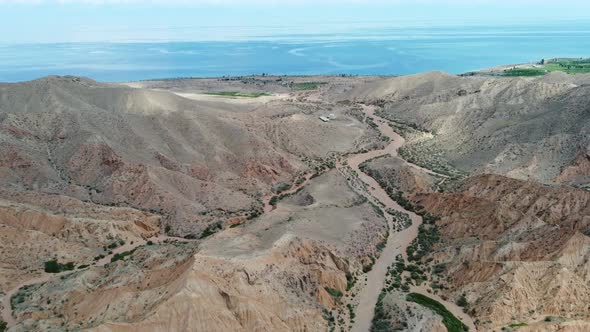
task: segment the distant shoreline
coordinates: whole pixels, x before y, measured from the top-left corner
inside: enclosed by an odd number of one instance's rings
[[[229,76],[225,75],[219,76],[204,76],[170,77],[154,78],[134,80],[110,81],[102,81],[81,75],[49,75],[29,80],[9,82],[0,82],[0,84],[5,84],[29,82],[51,77],[64,78],[82,78],[104,83],[133,85],[135,83],[164,82],[169,81],[171,82],[197,80],[238,81],[247,79],[266,80],[278,80],[288,78],[294,79],[343,78],[387,78],[408,76],[432,72],[441,72],[462,77],[477,76],[512,77],[528,77],[542,76],[551,72],[560,71],[569,74],[590,74],[590,58],[585,58],[560,58],[542,59],[538,61],[525,63],[499,65],[457,74],[438,70],[434,70],[402,75],[388,74],[363,75],[361,74],[319,74],[279,75],[262,73],[258,74]]]

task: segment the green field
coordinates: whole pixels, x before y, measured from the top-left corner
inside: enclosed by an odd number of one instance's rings
[[[561,71],[565,72],[569,74],[575,74],[590,73],[590,58],[586,59],[559,59],[549,60],[545,63],[544,68],[549,71]]]
[[[415,293],[411,293],[407,295],[407,301],[415,302],[423,306],[428,308],[443,318],[443,323],[449,332],[462,332],[470,330],[463,323],[450,312],[441,303],[421,294]]]
[[[514,68],[512,69],[504,70],[503,75],[506,76],[514,77],[521,76],[542,76],[546,74],[548,72],[544,69],[538,68]]]
[[[257,98],[263,96],[271,96],[270,94],[266,93],[257,92],[251,93],[242,92],[230,91],[221,91],[219,92],[207,92],[204,94],[210,95],[221,96],[233,98]]]
[[[535,68],[521,68],[517,67],[505,70],[502,73],[503,76],[515,77],[520,76],[542,76],[549,72],[560,71],[569,74],[581,74],[590,73],[590,58],[585,59],[581,58],[579,59],[561,58],[559,59],[541,60],[536,66]]]

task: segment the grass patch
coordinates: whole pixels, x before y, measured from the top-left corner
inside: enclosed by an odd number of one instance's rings
[[[443,318],[443,323],[449,332],[460,332],[469,331],[468,327],[459,320],[440,303],[439,302],[421,294],[415,293],[411,293],[407,295],[406,300],[409,301],[414,302],[428,308]]]
[[[260,92],[254,92],[250,93],[233,91],[221,91],[217,92],[207,92],[203,94],[210,95],[227,97],[238,98],[257,98],[263,96],[271,96],[271,94]]]

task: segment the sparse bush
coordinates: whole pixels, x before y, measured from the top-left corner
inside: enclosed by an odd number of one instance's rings
[[[357,280],[355,276],[354,276],[349,273],[346,274],[347,284],[347,291],[349,291],[353,288],[356,283]]]
[[[201,234],[199,238],[202,239],[203,239],[210,236],[214,234],[218,231],[222,229],[222,227],[221,223],[217,223],[207,227]]]
[[[135,248],[134,250],[122,252],[123,253],[116,253],[111,259],[111,263],[114,262],[121,260],[125,260],[126,258],[127,257],[132,255],[135,251]]]

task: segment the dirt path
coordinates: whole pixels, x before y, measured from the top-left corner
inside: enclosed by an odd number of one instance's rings
[[[422,218],[416,214],[406,210],[390,198],[386,191],[378,184],[376,180],[366,174],[359,169],[360,164],[373,158],[389,154],[394,157],[398,157],[398,150],[406,141],[390,127],[387,121],[374,114],[375,108],[371,106],[363,106],[365,113],[373,118],[382,134],[390,138],[390,144],[382,150],[376,150],[361,154],[350,156],[347,163],[357,173],[360,180],[366,184],[369,195],[368,199],[372,201],[377,200],[384,205],[386,209],[392,209],[409,214],[413,224],[408,228],[400,232],[391,231],[386,245],[381,255],[367,275],[367,281],[366,285],[359,294],[359,303],[357,307],[355,323],[352,328],[352,332],[365,332],[370,330],[376,303],[383,287],[388,267],[394,262],[396,255],[401,254],[406,258],[406,248],[417,236],[419,227],[422,223]],[[448,310],[462,318],[466,325],[475,330],[472,320],[462,312],[456,313],[457,309],[449,306]],[[444,176],[410,163],[405,163],[433,175]],[[392,224],[392,217],[386,214],[389,224]],[[449,303],[443,302],[446,306]]]
[[[17,324],[17,320],[14,318],[12,310],[11,301],[12,297],[23,287],[36,284],[44,283],[81,270],[75,270],[59,273],[44,273],[39,277],[30,279],[19,284],[5,294],[2,300],[2,306],[1,319],[6,322],[8,327],[11,327]],[[91,265],[90,267],[101,267],[111,262],[112,257],[123,252],[133,250],[143,245],[147,244],[147,240],[134,241],[134,244],[128,244],[115,248],[112,253],[97,261],[96,264]],[[158,235],[148,239],[156,243],[162,243],[167,240],[170,240],[182,242],[190,242],[195,240],[190,240],[162,235]]]

